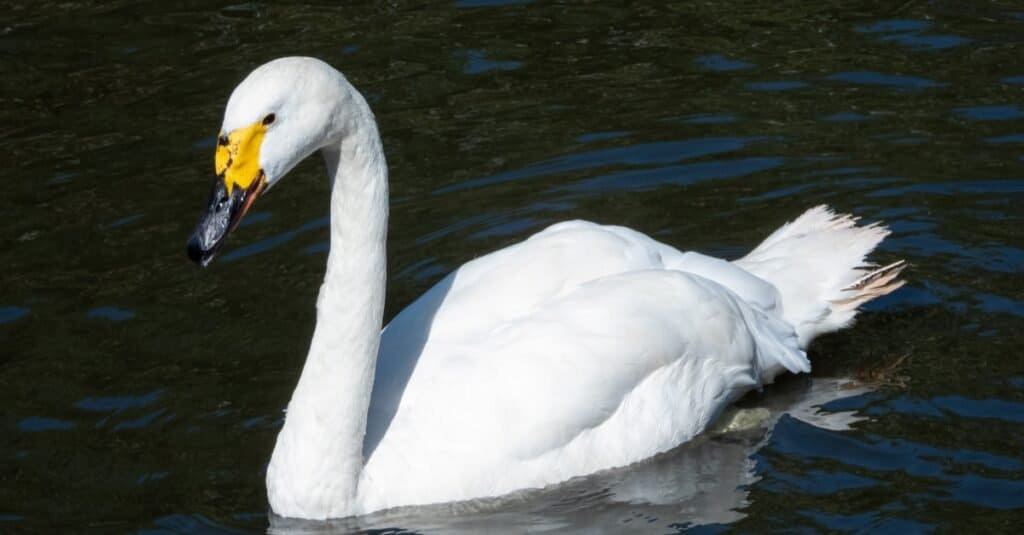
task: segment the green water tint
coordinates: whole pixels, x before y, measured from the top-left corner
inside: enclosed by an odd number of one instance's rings
[[[832,376],[861,376],[884,384],[880,390],[824,405],[868,417],[846,432],[826,431],[785,415],[770,432],[741,437],[742,455],[716,472],[728,491],[727,467],[749,461],[754,475],[735,516],[704,516],[688,505],[730,505],[705,488],[664,504],[614,505],[615,481],[597,478],[477,514],[411,513],[337,527],[392,526],[471,531],[487,525],[519,532],[525,526],[666,532],[702,525],[705,530],[1011,529],[1024,507],[1024,337],[1024,244],[1021,204],[1024,199],[1024,9],[1009,1],[963,8],[954,4],[673,3],[614,7],[513,3],[317,5],[105,3],[43,3],[0,10],[0,212],[6,215],[0,237],[0,384],[4,405],[0,501],[0,530],[201,531],[265,529],[264,466],[308,344],[325,256],[328,185],[314,157],[258,203],[211,269],[197,270],[184,257],[184,245],[212,180],[214,138],[229,91],[251,68],[275,56],[316,55],[339,67],[368,98],[380,124],[391,170],[388,318],[455,266],[565,218],[629,225],[672,245],[735,258],[780,224],[819,202],[890,224],[894,232],[876,258],[910,260],[907,288],[868,307],[857,326],[813,345],[814,379],[791,379],[744,403],[767,403]],[[657,469],[697,477],[694,463],[726,442],[708,439],[658,461]]]

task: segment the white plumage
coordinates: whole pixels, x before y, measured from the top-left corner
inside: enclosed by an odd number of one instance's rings
[[[816,335],[849,325],[860,303],[896,289],[900,262],[872,273],[864,269],[865,257],[888,233],[882,226],[856,226],[853,219],[818,206],[774,233],[745,258],[732,262],[675,249],[629,229],[577,221],[556,224],[522,242],[466,263],[402,311],[379,335],[384,295],[384,241],[387,217],[387,173],[373,117],[360,94],[333,68],[309,58],[284,58],[258,68],[234,91],[224,121],[226,133],[274,112],[279,119],[263,141],[275,161],[260,161],[261,168],[287,171],[308,154],[321,149],[332,175],[331,250],[318,304],[317,325],[304,371],[294,394],[267,473],[269,503],[280,516],[324,518],[366,513],[390,507],[471,499],[548,485],[578,476],[639,461],[675,447],[702,432],[729,403],[784,371],[809,372],[804,349]],[[271,186],[284,173],[266,174]]]

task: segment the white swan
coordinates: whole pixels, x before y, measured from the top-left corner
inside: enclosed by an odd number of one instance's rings
[[[258,67],[235,90],[228,101],[216,155],[217,178],[212,197],[188,245],[189,256],[205,266],[257,196],[313,152],[322,152],[332,179],[330,253],[317,304],[317,323],[305,365],[291,400],[267,473],[268,501],[277,515],[316,519],[343,517],[399,506],[465,500],[547,485],[608,468],[627,465],[675,447],[702,432],[723,408],[745,392],[769,382],[781,371],[806,372],[811,368],[803,350],[814,336],[849,325],[859,304],[898,288],[901,262],[872,271],[863,269],[865,256],[889,233],[881,225],[856,226],[854,219],[817,206],[775,232],[747,256],[734,262],[677,250],[630,229],[578,221],[558,223],[517,244],[466,263],[406,308],[381,332],[385,285],[385,244],[388,207],[387,169],[374,117],[362,96],[333,67],[312,58],[283,58]]]

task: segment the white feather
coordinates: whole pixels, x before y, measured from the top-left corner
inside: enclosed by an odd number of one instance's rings
[[[556,224],[522,242],[468,262],[408,306],[380,333],[384,294],[384,244],[387,216],[387,173],[373,116],[362,97],[333,68],[309,58],[286,58],[261,67],[231,96],[225,129],[274,112],[288,125],[265,138],[278,161],[261,162],[267,169],[287,170],[312,151],[323,150],[334,185],[331,200],[331,249],[318,303],[317,324],[305,367],[295,391],[267,473],[268,497],[278,515],[309,518],[341,517],[393,507],[495,496],[633,463],[675,447],[702,432],[730,402],[783,371],[806,372],[811,368],[803,349],[814,335],[845,325],[855,313],[855,303],[892,289],[892,271],[866,276],[858,267],[886,232],[882,227],[856,227],[851,219],[817,207],[775,233],[746,258],[733,263],[692,252],[685,253],[629,229],[578,221]]]

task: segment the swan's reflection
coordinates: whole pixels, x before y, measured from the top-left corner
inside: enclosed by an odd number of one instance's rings
[[[475,534],[537,532],[581,533],[608,532],[664,532],[668,529],[716,523],[729,523],[741,519],[747,502],[747,487],[759,479],[750,456],[765,443],[780,416],[787,414],[816,426],[835,431],[844,430],[861,418],[851,413],[819,411],[817,407],[829,401],[862,393],[867,389],[845,380],[800,377],[791,377],[770,388],[770,393],[745,400],[722,417],[715,429],[661,456],[626,467],[578,478],[543,490],[524,491],[499,498],[431,506],[402,508],[361,517],[323,522],[271,518],[270,534],[347,533],[368,530],[404,531]]]

